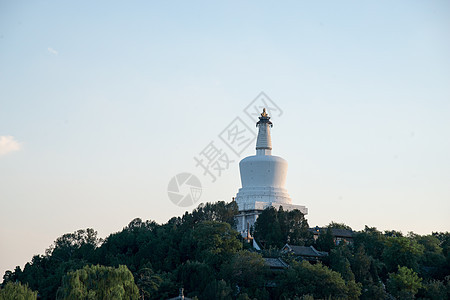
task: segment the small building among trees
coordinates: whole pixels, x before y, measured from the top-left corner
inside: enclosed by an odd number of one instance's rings
[[[270,270],[275,271],[287,269],[290,266],[280,258],[270,258],[264,257],[264,264],[269,267]]]
[[[306,247],[308,246],[299,246],[286,244],[282,249],[281,252],[284,253],[289,253],[304,260],[313,261],[311,262],[318,261],[329,254],[327,253],[329,252],[320,251],[316,250],[313,246]]]
[[[329,229],[335,245],[338,245],[342,243],[351,244],[353,243],[353,232],[351,229],[319,227],[317,226],[308,230],[313,234],[314,241],[318,241],[317,240],[321,234],[322,235],[326,234]]]

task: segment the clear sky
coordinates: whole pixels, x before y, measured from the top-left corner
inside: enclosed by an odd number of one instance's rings
[[[243,110],[263,90],[284,112],[273,116],[273,153],[289,161],[287,188],[295,204],[307,205],[309,226],[326,225],[331,221],[342,222],[359,231],[367,224],[381,230],[392,229],[423,234],[450,229],[450,1],[287,1],[283,2],[241,1],[81,1],[2,1],[0,6],[0,273],[24,264],[36,254],[41,254],[62,234],[90,227],[98,231],[101,238],[120,230],[136,217],[164,222],[195,207],[179,208],[168,199],[167,190],[170,179],[178,173],[189,172],[197,175],[204,187],[200,202],[230,200],[240,188],[238,160],[255,153],[253,144],[234,160],[214,183],[195,165],[194,158],[212,141],[225,152],[226,147],[217,136],[238,116],[256,133],[254,123]]]

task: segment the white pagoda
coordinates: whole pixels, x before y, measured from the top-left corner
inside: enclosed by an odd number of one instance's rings
[[[272,147],[270,129],[273,125],[264,107],[264,109],[256,125],[259,129],[256,146],[256,155],[250,156],[241,160],[239,166],[242,186],[239,190],[235,198],[237,204],[239,209],[239,213],[236,217],[237,223],[237,229],[244,236],[248,236],[248,229],[253,226],[259,214],[266,208],[271,206],[278,209],[281,205],[287,211],[297,209],[306,215],[308,211],[305,206],[293,205],[290,197],[285,187],[288,165],[287,161],[280,157],[271,155]]]

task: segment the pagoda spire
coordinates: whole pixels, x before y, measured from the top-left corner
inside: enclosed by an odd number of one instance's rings
[[[256,154],[259,155],[271,155],[272,145],[270,131],[270,129],[273,125],[267,113],[265,107],[262,112],[258,122],[256,124],[257,127],[259,127],[256,146]]]

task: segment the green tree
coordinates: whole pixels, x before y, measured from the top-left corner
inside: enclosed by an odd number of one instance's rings
[[[355,282],[355,280],[350,280],[346,282],[346,283],[348,290],[347,294],[349,300],[359,300],[362,293],[362,284],[360,283]],[[375,299],[377,298],[373,298],[371,299]]]
[[[223,265],[221,269],[221,276],[233,286],[238,286],[241,291],[249,295],[254,297],[257,290],[261,289],[264,285],[265,276],[268,270],[265,264],[264,260],[260,254],[243,250],[236,253],[231,260]]]
[[[450,255],[450,233],[448,232],[433,232],[432,235],[433,236],[437,238],[440,242],[440,246],[443,250],[443,252],[444,256],[449,257]]]
[[[332,270],[340,273],[344,280],[348,281],[355,280],[355,277],[351,269],[350,264],[348,257],[351,257],[352,255],[346,245],[339,245],[336,249],[332,249],[329,255],[330,266]]]
[[[441,242],[436,236],[430,235],[426,235],[422,236],[410,233],[411,237],[424,247],[423,255],[420,256],[419,261],[420,268],[419,269],[421,277],[426,278],[443,279],[446,274],[445,270],[446,258],[443,253],[443,249],[441,246]]]
[[[362,287],[362,293],[360,297],[361,300],[383,300],[387,299],[387,295],[384,284],[380,281],[381,282],[377,282],[367,281]]]
[[[338,223],[333,221],[327,226],[327,228],[340,229],[351,230],[353,229],[349,226],[343,223]]]
[[[179,292],[180,285],[177,281],[175,276],[173,273],[165,272],[158,275],[162,278],[162,280],[160,285],[159,285],[158,289],[154,294],[150,295],[150,299],[167,299],[178,295],[178,290]]]
[[[445,258],[445,262],[443,266],[441,267],[439,271],[439,275],[440,277],[444,277],[450,274],[450,233],[448,232],[442,233],[444,232],[433,232],[432,235],[438,238],[440,242],[440,246],[442,249],[442,254],[443,254]]]
[[[416,296],[420,299],[429,299],[434,300],[449,299],[450,297],[450,286],[448,286],[442,281],[436,280],[431,280],[421,285],[422,286],[422,290],[421,288]],[[448,285],[448,281],[447,280],[447,284]]]
[[[254,238],[262,245],[266,248],[273,246],[281,248],[286,241],[286,239],[282,234],[282,229],[280,224],[277,210],[273,207],[267,207],[259,216],[255,223],[254,228]]]
[[[17,266],[13,273],[7,275],[10,279],[5,278],[6,281],[11,280],[26,283],[33,290],[38,290],[41,298],[48,299],[55,299],[57,290],[61,283],[61,279],[68,271],[80,268],[89,263],[93,263],[95,259],[95,251],[101,240],[97,238],[97,233],[92,229],[89,228],[85,230],[79,230],[72,233],[65,234],[60,237],[45,251],[45,255],[35,255],[30,262],[26,264],[23,271]]]
[[[205,289],[202,294],[202,299],[211,299],[224,300],[233,299],[232,296],[232,288],[228,285],[226,281],[222,280],[218,280],[212,279]]]
[[[242,248],[242,244],[238,237],[240,234],[231,228],[230,224],[221,222],[209,221],[204,221],[197,225],[192,232],[192,237],[196,246],[194,255],[196,260],[205,262],[218,270],[220,265],[225,261],[231,258],[233,254]]]
[[[19,282],[14,283],[12,282],[7,282],[4,287],[0,289],[0,300],[33,300],[37,299],[37,292],[32,291],[27,285],[23,285]]]
[[[211,281],[211,278],[215,278],[214,270],[207,264],[202,262],[194,261],[187,261],[178,267],[177,271],[178,279],[184,289],[189,297],[195,296],[199,296],[200,294],[206,287]]]
[[[326,234],[320,234],[316,241],[316,246],[318,250],[323,251],[329,252],[331,249],[335,248],[335,244],[331,229],[329,228],[328,227],[325,233]]]
[[[309,226],[303,214],[299,210],[285,211],[282,206],[277,210],[273,207],[268,207],[259,215],[254,228],[254,237],[259,242],[267,249],[273,247],[280,248],[287,243],[298,245],[312,244],[313,239],[312,235],[309,231]]]
[[[227,203],[223,201],[217,201],[219,202],[211,203],[201,204],[189,215],[192,219],[193,222],[198,223],[204,221],[210,221],[225,222],[229,224],[233,227],[235,226],[235,216],[239,213],[237,203],[234,201]]]
[[[134,281],[133,275],[126,266],[122,265],[116,268],[97,265],[95,266],[86,266],[82,269],[70,272],[63,278],[62,285],[57,294],[57,299],[65,299],[69,300],[84,299],[112,299],[116,300],[123,299],[139,299],[139,291]]]
[[[388,281],[387,286],[389,293],[398,299],[414,299],[414,297],[422,286],[422,279],[418,275],[418,274],[411,269],[405,266],[401,267],[399,266],[397,273],[390,273]]]
[[[92,256],[94,251],[101,241],[101,239],[97,238],[97,232],[91,228],[87,228],[86,230],[80,230],[70,233],[65,234],[58,238],[50,248],[46,250],[46,255],[51,257],[62,261],[66,261],[73,258],[82,258],[87,259]]]
[[[147,299],[166,299],[177,295],[179,287],[185,287],[187,296],[203,299],[277,299],[283,297],[303,299],[322,298],[371,299],[387,299],[386,285],[393,296],[411,298],[416,290],[408,286],[404,269],[398,267],[406,267],[424,280],[415,297],[431,299],[447,299],[450,292],[450,253],[450,232],[422,236],[410,233],[406,237],[395,231],[380,232],[376,228],[366,227],[363,231],[355,233],[353,245],[334,245],[332,234],[323,233],[317,244],[317,249],[329,251],[329,256],[322,261],[332,269],[319,264],[312,266],[306,263],[291,262],[292,256],[281,253],[280,247],[287,243],[297,245],[312,245],[312,237],[306,220],[300,211],[269,208],[262,213],[255,224],[254,235],[258,241],[265,245],[264,256],[276,258],[284,254],[292,268],[278,272],[268,270],[260,255],[250,251],[242,251],[242,239],[232,227],[237,210],[236,202],[203,203],[191,212],[187,212],[181,217],[173,217],[167,223],[160,225],[152,221],[132,220],[122,231],[111,234],[103,243],[92,229],[80,230],[59,237],[44,255],[35,255],[22,271],[18,266],[14,271],[6,271],[3,277],[3,288],[9,283],[19,282],[38,292],[41,299],[55,299],[60,286],[58,297],[64,299],[64,293],[74,284],[72,297],[98,298],[94,282],[103,282],[101,288],[105,288],[112,282],[106,283],[85,270],[85,266],[98,264],[110,267],[125,265],[133,274],[141,295]],[[333,229],[352,229],[344,224],[332,222],[327,227]],[[105,297],[120,298],[121,287],[111,288],[111,294]]]
[[[370,258],[367,254],[366,256],[365,250],[363,245],[360,245],[350,259],[351,261],[351,265],[355,278],[358,282],[362,282],[369,279],[370,277],[371,256]]]
[[[155,274],[153,270],[151,268],[143,267],[137,272],[136,277],[136,284],[138,287],[141,293],[144,297],[148,299],[156,294],[163,280],[159,275]]]
[[[365,252],[370,256],[376,259],[382,259],[383,252],[385,247],[385,243],[386,237],[379,231],[375,227],[371,227],[365,226],[365,229],[363,231],[356,233],[353,239],[354,241],[354,245],[356,249],[360,246],[364,246]]]
[[[403,236],[402,232],[394,230],[385,230],[384,232],[384,236],[389,237],[403,237]]]
[[[405,266],[414,270],[418,270],[418,263],[420,258],[424,252],[424,246],[418,243],[413,238],[403,237],[389,237],[386,241],[386,246],[383,253],[383,260],[389,272],[395,271],[398,265]]]
[[[54,257],[50,254],[45,256],[39,255],[33,256],[32,261],[26,264],[23,271],[17,273],[16,280],[17,280],[23,283],[27,283],[32,290],[38,290],[40,296],[44,299],[55,299],[57,290],[61,283],[61,278],[70,270],[75,270],[81,268],[87,264],[88,262],[82,258],[77,258],[73,257],[66,260],[61,259],[58,257]]]
[[[309,230],[309,226],[307,221],[303,213],[296,209],[284,213],[287,215],[285,219],[286,225],[286,231],[285,236],[287,237],[285,242],[290,244],[303,246],[304,245],[309,245],[313,244],[313,234]]]
[[[155,262],[159,267],[163,261],[158,257],[160,253],[155,252],[155,245],[159,244],[163,247],[170,247],[164,242],[158,240],[157,233],[161,230],[161,226],[152,221],[143,221],[139,218],[135,218],[121,231],[108,236],[96,252],[96,261],[92,262],[104,265],[117,267],[121,264],[126,265],[132,272],[136,272],[150,261],[153,266]],[[168,253],[166,249],[163,249],[160,254]],[[160,235],[165,236],[165,232]]]
[[[347,258],[351,258],[352,254],[347,246],[348,245],[339,245],[336,249],[332,249],[330,253],[330,265],[333,270],[340,273],[343,278],[346,282],[347,288],[348,286],[348,291],[349,299],[358,299],[361,294],[361,290],[362,284],[355,281],[355,277],[352,271],[349,259]]]
[[[349,259],[350,261],[351,267],[354,273],[356,282],[362,283],[362,293],[359,299],[370,300],[382,300],[386,299],[386,293],[378,275],[379,270],[381,262],[371,257],[366,254],[364,249],[364,245],[360,244],[353,254]]]
[[[315,298],[347,298],[356,299],[361,291],[357,286],[352,286],[351,291],[340,274],[327,268],[320,263],[312,265],[308,261],[304,261],[301,263],[292,262],[292,267],[282,274],[279,286],[281,293],[281,297],[290,298],[299,297],[305,295],[311,295]],[[354,294],[349,294],[350,292]]]

